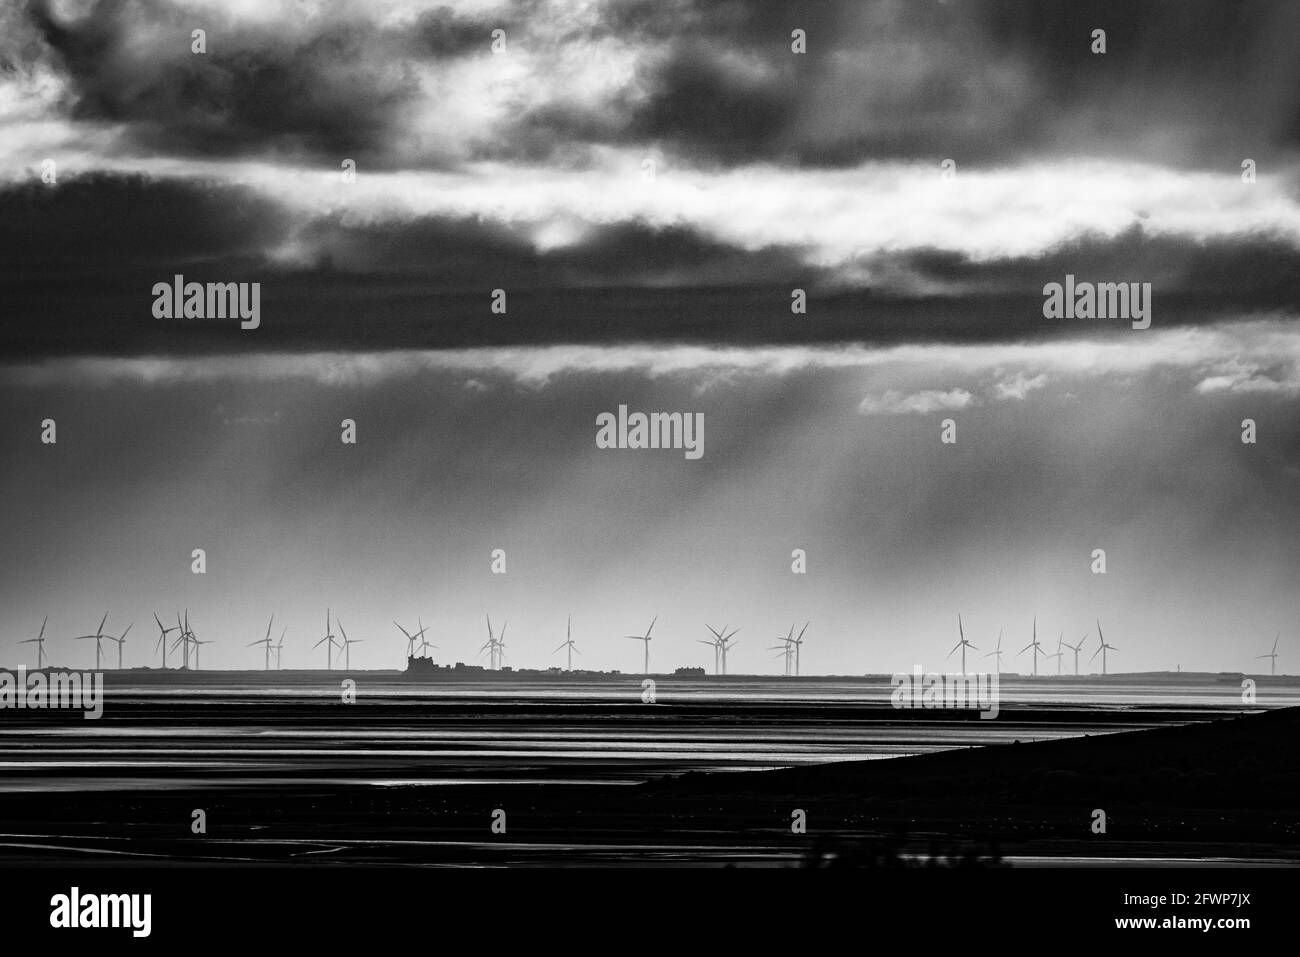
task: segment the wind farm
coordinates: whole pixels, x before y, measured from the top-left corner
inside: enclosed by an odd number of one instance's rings
[[[776,677],[795,679],[845,673],[838,670],[803,676],[801,651],[810,622],[799,628],[797,621],[766,650],[776,652],[776,673],[749,659],[749,667],[733,667],[740,628],[702,623],[709,638],[687,639],[677,634],[664,638],[655,634],[660,616],[654,616],[643,634],[622,637],[642,644],[639,668],[606,667],[589,673],[691,676],[693,667],[682,643],[702,644],[714,651],[712,666],[696,669],[715,678]],[[393,620],[404,643],[403,654],[365,663],[361,670],[416,673],[423,676],[491,672],[507,680],[514,674],[583,673],[574,666],[574,655],[581,655],[572,632],[572,614],[565,619],[565,640],[546,654],[565,653],[564,668],[554,668],[539,660],[536,640],[520,647],[535,663],[530,667],[506,663],[506,620],[498,632],[489,613],[484,618],[488,639],[476,648],[460,643],[468,658],[455,662],[455,650],[446,663],[438,664],[433,654],[442,649],[428,638],[429,629],[420,618],[412,630]],[[107,630],[110,613],[106,612],[93,633],[68,636],[75,642],[94,641],[94,669],[172,672],[193,672],[201,669],[201,648],[216,640],[198,638],[188,609],[175,613],[176,625],[165,625],[157,612],[151,613],[158,632],[150,656],[158,663],[128,662],[126,652],[132,622],[117,636]],[[1028,678],[1045,680],[1050,676],[1038,668],[1039,660],[1056,660],[1054,679],[1065,680],[1115,676],[1108,657],[1121,649],[1106,640],[1100,621],[1096,621],[1097,641],[1090,645],[1091,630],[1072,645],[1061,630],[1055,652],[1045,651],[1037,635],[1037,615],[1031,620],[1031,640],[1016,655],[1030,655]],[[325,652],[323,671],[352,670],[351,651],[365,639],[350,637],[337,617],[327,607],[325,633],[304,647],[307,652]],[[261,672],[283,671],[283,652],[289,625],[283,626],[277,640],[273,635],[277,614],[269,614],[261,636],[241,647],[258,650]],[[45,615],[35,636],[17,640],[16,645],[36,645],[36,668],[44,668],[50,659],[49,643],[62,640],[50,633],[50,617]],[[968,674],[967,651],[981,651],[966,634],[964,616],[957,614],[958,640],[943,657],[950,660],[957,655],[961,674]],[[991,650],[980,652],[980,660],[991,659],[995,674],[1014,677],[1016,673],[1003,671],[1003,629],[999,629]],[[1268,677],[1276,677],[1283,635],[1278,631],[1268,651],[1241,662],[1268,661]],[[678,662],[654,672],[651,667],[650,643],[657,638],[666,655],[680,655]],[[223,661],[217,672],[249,671],[250,658],[237,662]],[[105,641],[118,647],[115,664],[103,651]],[[1063,662],[1067,650],[1073,658],[1072,673],[1065,670]],[[1079,657],[1092,648],[1086,661],[1092,670],[1085,670]],[[487,656],[483,665],[470,662]],[[300,673],[317,670],[299,666]],[[856,674],[874,674],[869,668]]]

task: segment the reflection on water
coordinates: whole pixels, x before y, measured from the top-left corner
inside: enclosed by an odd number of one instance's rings
[[[203,676],[203,687],[160,687],[160,675],[139,679],[112,674],[104,716],[87,722],[77,714],[8,712],[0,730],[0,791],[164,789],[281,781],[440,785],[535,782],[625,785],[684,770],[749,770],[838,761],[892,758],[954,748],[1115,732],[1242,711],[1239,676],[1198,676],[1194,679],[1027,679],[1004,676],[1000,686],[1001,714],[996,720],[971,720],[972,714],[892,709],[889,678],[728,678],[713,680],[658,678],[656,705],[642,704],[640,676],[461,681],[427,685],[391,676],[358,674],[358,702],[342,705],[337,684],[320,676]],[[1262,679],[1256,707],[1300,705],[1300,682]]]

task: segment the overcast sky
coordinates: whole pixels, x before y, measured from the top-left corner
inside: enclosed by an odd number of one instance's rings
[[[1106,628],[1113,670],[1250,670],[1282,631],[1281,669],[1297,668],[1300,553],[1300,67],[1300,7],[1289,3],[901,2],[790,3],[660,2],[64,2],[0,6],[0,650],[16,666],[47,613],[55,663],[92,664],[93,647],[65,639],[92,630],[106,609],[113,633],[134,619],[126,663],[146,663],[153,619],[188,605],[210,667],[254,666],[269,614],[288,627],[284,665],[321,665],[325,606],[341,615],[360,667],[398,667],[405,643],[390,621],[425,617],[442,660],[471,660],[486,636],[482,615],[509,621],[509,662],[553,665],[569,612],[584,666],[639,671],[642,647],[624,639],[659,614],[651,666],[713,665],[703,622],[741,628],[730,670],[777,672],[770,639],[809,618],[805,673],[943,669],[960,613],[980,649],[1024,647],[1035,615],[1049,647]],[[618,408],[704,413],[704,456],[596,448],[596,416]],[[1065,278],[1152,284],[1153,322],[1043,318],[1043,285]],[[191,281],[261,282],[261,322],[154,318],[152,286],[178,274]],[[42,419],[57,420],[58,445],[40,444]],[[790,574],[793,548],[808,550],[807,575]],[[357,445],[339,442],[341,419],[357,420]],[[190,551],[207,551],[207,575],[190,574]],[[1106,548],[1107,575],[1090,573],[1092,549]],[[808,314],[791,314],[792,289],[807,290]],[[1257,420],[1258,444],[1240,442],[1242,419]],[[506,550],[507,574],[490,574],[492,549]],[[942,419],[957,421],[957,444],[940,443]],[[492,289],[507,291],[507,314],[490,311]],[[207,53],[191,53],[192,30],[205,29]],[[791,52],[792,30],[806,30],[807,53]],[[1106,53],[1091,53],[1093,29],[1106,30]]]

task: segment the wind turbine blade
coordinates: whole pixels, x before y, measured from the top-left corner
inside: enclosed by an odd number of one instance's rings
[[[1017,653],[1017,656],[1023,653],[1033,647],[1034,647],[1035,643],[1036,642],[1032,642],[1026,646]]]
[[[132,621],[127,627],[119,638],[118,641],[123,641],[133,625]]]
[[[266,638],[270,639],[269,638],[274,618],[274,613],[268,622],[268,626],[266,634]]]
[[[950,657],[962,646],[962,642],[959,642],[949,653],[945,660]]]
[[[798,637],[796,641],[802,640],[803,636],[810,624],[810,621],[808,621],[800,632]]]
[[[1093,655],[1089,660],[1089,662],[1093,661],[1102,650],[1102,647],[1106,646],[1101,646],[1095,651]]]
[[[652,630],[654,626],[657,621],[657,614],[652,620],[650,625],[647,630],[645,637],[649,638]]]
[[[107,611],[101,621],[100,625],[97,629],[97,634],[102,634],[104,626],[105,625],[108,614]]]

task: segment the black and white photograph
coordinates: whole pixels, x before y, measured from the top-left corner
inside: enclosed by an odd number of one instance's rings
[[[933,920],[940,897],[969,895],[1009,918],[1013,892],[1057,934],[1248,945],[1284,927],[1286,910],[1252,885],[1300,863],[1300,4],[1268,0],[1,0],[0,5],[0,862],[9,928],[68,943],[201,940],[178,923],[201,894],[288,894],[268,942],[305,944],[329,930],[307,916],[388,886],[456,920],[439,887],[520,888],[557,920],[573,894],[633,879],[652,916],[748,888],[737,923],[762,926],[753,898],[811,887],[916,887],[913,912]],[[246,909],[204,896],[212,920]]]

